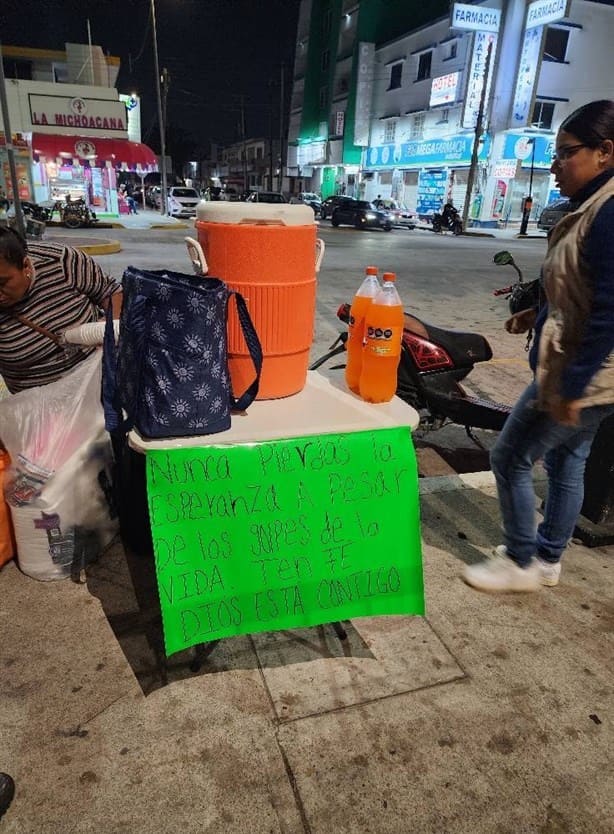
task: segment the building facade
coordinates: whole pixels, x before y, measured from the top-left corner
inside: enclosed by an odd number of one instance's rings
[[[138,97],[131,95],[120,96],[114,85],[119,71],[119,59],[103,55],[101,47],[67,44],[65,52],[8,46],[2,48],[10,125],[17,151],[18,185],[21,198],[41,202],[62,199],[68,195],[73,199],[81,197],[100,215],[116,216],[119,212],[117,186],[120,173],[129,171],[141,176],[158,169],[157,158],[151,150],[140,142],[140,103]],[[12,186],[8,172],[8,162],[4,151],[0,175],[0,184],[8,196],[12,199]]]
[[[223,148],[220,152],[220,159],[213,175],[228,194],[240,194],[245,191],[281,191],[285,186],[285,181],[280,183],[280,146],[279,141],[262,138],[254,138],[238,142]]]
[[[613,66],[608,38],[614,24],[614,8],[608,3],[579,0],[488,0],[471,4],[455,4],[451,14],[380,43],[358,39],[353,55],[357,56],[360,82],[354,96],[356,104],[351,122],[354,141],[360,144],[360,159],[352,182],[337,167],[334,188],[369,199],[391,196],[427,217],[449,199],[461,210],[467,199],[470,220],[481,226],[520,219],[524,197],[533,198],[532,217],[536,217],[543,206],[558,196],[549,170],[557,127],[576,107],[591,100],[612,97],[610,72],[597,68]],[[476,135],[477,114],[485,81],[483,133],[477,138],[477,163],[472,194],[467,197],[467,183]],[[316,165],[300,166],[301,142],[297,144],[298,171],[315,176],[305,187],[321,188],[325,178],[315,172]],[[320,152],[332,158],[331,138]],[[368,111],[368,129],[357,116]],[[345,133],[348,117],[338,123]],[[489,71],[486,77],[486,61],[490,50]],[[297,106],[300,83],[295,89]]]
[[[365,56],[359,45],[383,43],[411,29],[448,8],[448,0],[431,0],[422,7],[404,0],[303,0],[299,13],[292,96],[289,119],[287,161],[287,169],[291,191],[319,191],[323,198],[335,193],[357,194],[363,149],[368,142],[371,89],[363,75]]]

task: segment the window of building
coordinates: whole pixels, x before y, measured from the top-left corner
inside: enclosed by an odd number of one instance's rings
[[[569,31],[565,29],[553,27],[547,27],[543,56],[545,61],[564,62],[566,59],[567,49],[569,38]]]
[[[327,50],[323,51],[321,57],[321,68],[322,72],[328,71],[330,60],[330,52],[327,48]]]
[[[338,91],[340,94],[344,94],[348,92],[349,88],[349,82],[347,78],[343,77],[338,80]]]
[[[450,43],[447,58],[449,59],[453,59],[457,57],[457,50],[458,46],[457,41],[452,41],[454,42]]]
[[[425,113],[420,113],[415,115],[414,116],[412,122],[411,138],[414,140],[422,140],[424,133]]]
[[[390,144],[395,142],[396,129],[397,123],[395,120],[388,120],[384,126],[384,140],[383,140],[385,144]]]
[[[328,102],[328,87],[329,86],[325,85],[320,88],[319,99],[319,103],[320,109],[326,109]]]
[[[32,62],[25,60],[3,58],[3,64],[5,77],[11,79],[32,80]]]
[[[416,81],[419,81],[427,79],[431,77],[431,73],[432,51],[423,52],[419,57],[418,69]]]
[[[535,102],[531,123],[535,127],[543,129],[551,129],[553,122],[555,103],[546,101],[538,101]]]
[[[262,159],[263,157],[263,148],[260,146],[258,146],[256,150],[256,158],[258,159]]]
[[[401,88],[403,64],[400,62],[393,65],[390,72],[389,90]]]

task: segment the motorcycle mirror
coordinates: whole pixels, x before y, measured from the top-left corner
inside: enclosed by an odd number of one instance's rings
[[[513,257],[510,252],[506,250],[503,250],[496,253],[493,258],[493,262],[497,265],[514,265],[514,261]]]

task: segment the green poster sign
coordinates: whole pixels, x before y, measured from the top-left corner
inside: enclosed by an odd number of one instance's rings
[[[424,606],[419,519],[417,467],[410,433],[407,427],[287,439],[262,443],[151,451],[147,453],[148,502],[167,655],[208,640],[248,633],[305,627],[363,616],[424,613]]]

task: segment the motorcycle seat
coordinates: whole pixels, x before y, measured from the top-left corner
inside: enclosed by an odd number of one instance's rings
[[[449,355],[457,367],[464,367],[471,366],[478,362],[487,361],[492,358],[492,351],[486,338],[479,334],[445,329],[423,322],[430,341],[443,348]]]

